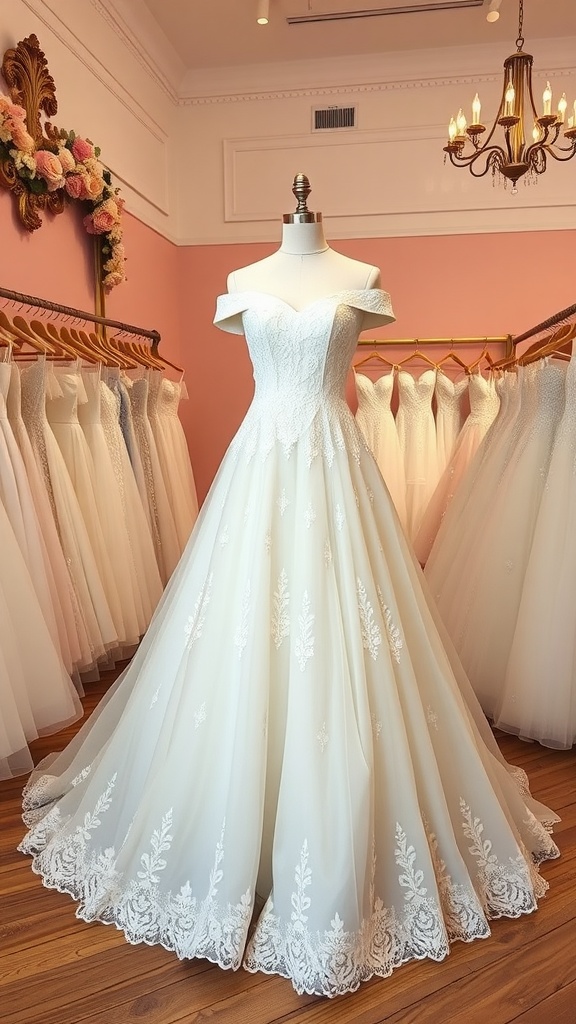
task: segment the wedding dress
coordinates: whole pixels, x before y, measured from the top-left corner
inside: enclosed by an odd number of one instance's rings
[[[574,581],[576,577],[576,464],[575,448],[576,428],[576,360],[573,356],[567,370],[565,384],[565,411],[558,426],[538,514],[523,584],[522,595],[503,687],[496,702],[494,716],[498,728],[554,748],[567,749],[576,742],[576,673]],[[541,466],[536,470],[541,480]]]
[[[16,364],[12,364],[10,383],[7,400],[7,415],[20,451],[38,519],[49,569],[52,602],[57,621],[60,642],[59,646],[66,666],[70,673],[92,663],[92,658],[88,636],[71,576],[64,554],[56,526],[45,481],[35,459],[32,444],[22,417],[20,372]]]
[[[462,398],[468,387],[468,381],[467,377],[454,383],[444,372],[437,372],[435,389],[436,407],[436,432],[437,442],[438,472],[442,474],[449,462],[462,426],[462,414],[461,410]]]
[[[475,539],[473,557],[455,595],[455,611],[450,628],[452,637],[470,681],[487,716],[493,718],[501,693],[514,634],[534,530],[550,461],[555,432],[564,409],[564,365],[538,363],[527,368],[524,375],[521,405],[501,476],[492,495],[481,530]]]
[[[355,378],[358,401],[356,420],[362,432],[384,478],[402,525],[406,528],[407,523],[406,502],[406,482],[403,458],[396,425],[391,408],[391,402],[394,384],[394,372],[380,376],[375,382],[363,374],[355,373]]]
[[[399,407],[396,418],[399,439],[404,458],[406,481],[406,498],[408,534],[412,540],[416,535],[423,515],[438,480],[438,462],[435,419],[432,408],[432,402],[436,380],[436,369],[424,370],[416,379],[408,371],[399,370],[398,375]]]
[[[175,383],[167,379],[158,371],[152,371],[148,401],[148,413],[155,441],[179,541],[180,552],[184,550],[198,513],[198,504],[194,479],[184,432],[178,416],[178,408],[183,388],[183,383]]]
[[[21,845],[46,883],[78,899],[78,917],[116,924],[131,942],[160,943],[182,958],[205,957],[225,967],[276,973],[290,978],[296,990],[332,996],[353,990],[373,975],[386,976],[406,960],[446,957],[451,940],[486,937],[490,918],[531,913],[546,887],[535,865],[559,853],[542,823],[556,817],[530,798],[502,757],[444,632],[385,487],[345,400],[346,378],[360,330],[392,320],[389,297],[379,289],[340,291],[296,310],[280,298],[253,290],[220,297],[215,321],[227,332],[246,335],[256,381],[254,399],[219,469],[188,546],[134,659],[66,751],[38,767],[24,794],[29,833]],[[264,903],[248,936],[257,893]]]
[[[469,377],[470,412],[459,434],[451,457],[432,494],[422,518],[418,532],[414,540],[414,548],[420,563],[424,565],[427,561],[434,541],[446,512],[466,473],[473,458],[489,428],[497,414],[500,401],[494,380],[485,380],[479,373]]]
[[[109,650],[117,646],[118,639],[82,514],[63,456],[46,417],[47,363],[43,357],[23,370],[21,376],[22,416],[28,432],[36,462],[44,480],[61,543],[73,581],[83,624],[90,647],[84,652],[82,670],[93,668],[99,659],[105,659]]]
[[[516,433],[516,423],[520,409],[523,371],[521,366],[517,372],[507,372],[495,382],[500,403],[499,410],[471,462],[468,470],[455,491],[453,497],[447,506],[425,567],[425,573],[443,620],[451,636],[457,636],[456,617],[462,607],[462,589],[465,584],[472,585],[474,577],[470,563],[474,560],[482,530],[508,460],[508,453],[513,446]]]

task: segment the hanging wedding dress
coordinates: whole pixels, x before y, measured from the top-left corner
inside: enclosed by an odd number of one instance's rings
[[[462,398],[468,387],[468,381],[467,377],[454,383],[444,372],[437,372],[435,388],[436,410],[436,428],[438,467],[439,474],[443,473],[450,460],[462,426],[462,414],[461,410]]]
[[[427,562],[433,544],[447,510],[466,474],[473,458],[488,430],[497,415],[500,399],[493,379],[485,380],[479,373],[469,377],[470,412],[460,432],[451,457],[431,496],[421,521],[420,527],[414,541],[414,549],[422,566]]]
[[[164,479],[155,439],[151,427],[147,409],[149,384],[148,377],[138,377],[129,382],[129,392],[134,432],[138,447],[139,456],[142,462],[146,487],[146,496],[151,518],[158,565],[163,583],[168,581],[178,562],[181,552],[175,521]]]
[[[183,958],[205,957],[223,966],[286,975],[299,992],[339,995],[412,959],[446,957],[451,940],[486,937],[490,918],[531,913],[546,887],[535,865],[559,853],[539,820],[555,817],[520,788],[501,756],[434,610],[380,474],[345,401],[345,381],[360,331],[392,320],[388,294],[375,289],[338,292],[296,310],[280,298],[253,290],[220,297],[215,321],[226,331],[246,334],[256,381],[254,400],[217,474],[190,541],[134,660],[66,751],[34,773],[24,798],[30,831],[22,844],[46,884],[78,899],[78,917],[116,924],[132,942],[159,943]],[[248,936],[257,891],[265,903]]]
[[[152,371],[150,377],[150,387],[148,399],[148,414],[154,437],[178,537],[180,552],[184,550],[198,514],[198,504],[195,485],[186,441],[182,426],[178,417],[178,408],[182,392],[183,384],[178,384],[166,379],[160,371]]]
[[[514,634],[536,519],[545,484],[556,429],[564,408],[564,365],[539,363],[527,368],[524,375],[520,409],[502,475],[492,496],[482,528],[475,540],[473,559],[467,566],[468,576],[461,578],[461,585],[455,594],[455,612],[448,627],[470,681],[487,716],[492,719],[501,693]]]
[[[406,528],[407,524],[406,499],[406,482],[403,457],[398,436],[397,428],[391,408],[391,402],[394,384],[394,372],[380,376],[375,382],[363,374],[355,373],[355,379],[358,402],[356,420],[378,465],[386,483],[402,525]]]
[[[82,716],[82,706],[51,636],[36,595],[32,580],[4,506],[0,500],[0,549],[1,553],[0,600],[0,780],[30,772],[34,764],[27,744],[39,736],[57,732]]]
[[[557,430],[523,583],[522,595],[503,687],[495,705],[494,718],[499,728],[554,748],[567,749],[576,742],[576,670],[574,581],[576,577],[576,470],[575,440],[576,436],[576,360],[573,356],[566,373],[565,390],[565,410]]]
[[[457,635],[453,616],[461,609],[461,590],[464,582],[473,583],[473,574],[469,566],[477,551],[477,540],[481,533],[507,461],[515,433],[515,426],[521,403],[522,366],[517,373],[509,371],[496,380],[496,388],[500,401],[499,412],[480,445],[444,514],[425,567],[425,573],[442,617],[451,636]]]
[[[416,379],[408,371],[399,370],[398,377],[399,404],[396,420],[399,439],[405,465],[408,535],[412,540],[416,536],[423,515],[438,480],[438,465],[436,428],[432,405],[436,380],[436,369],[424,370]]]
[[[20,370],[13,362],[7,401],[7,413],[14,437],[19,448],[42,535],[51,586],[51,599],[56,617],[60,642],[59,646],[66,666],[70,673],[92,664],[92,655],[88,636],[56,526],[45,481],[35,459],[31,442],[22,417]],[[68,651],[70,666],[66,657]]]
[[[83,672],[95,666],[97,661],[106,657],[109,650],[118,646],[118,639],[82,514],[63,456],[46,417],[46,389],[47,366],[45,358],[41,358],[23,370],[21,375],[22,395],[22,414],[39,469],[43,476],[66,560],[70,570],[89,644],[89,651],[84,652]]]
[[[80,362],[72,366],[50,366],[46,398],[46,415],[52,432],[58,443],[72,483],[88,535],[120,647],[135,645],[139,636],[134,636],[133,623],[130,619],[130,608],[125,608],[120,600],[119,581],[113,568],[112,555],[114,548],[105,532],[105,527],[115,528],[108,518],[103,520],[101,513],[107,517],[107,495],[99,493],[93,459],[78,417],[78,406],[89,402],[80,371]]]
[[[161,596],[163,588],[158,569],[150,525],[138,489],[136,480],[120,426],[120,398],[118,392],[100,381],[101,405],[101,423],[111,457],[113,469],[122,506],[122,512],[133,561],[143,620],[140,624],[141,632],[145,631]]]

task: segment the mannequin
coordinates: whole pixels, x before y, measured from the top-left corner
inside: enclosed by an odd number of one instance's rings
[[[303,174],[297,174],[294,179],[293,192],[298,201],[296,212],[283,215],[282,241],[279,250],[264,259],[233,272],[227,277],[228,292],[258,291],[271,294],[281,299],[298,311],[312,302],[344,290],[366,290],[380,287],[380,273],[378,268],[345,256],[330,248],[324,233],[321,213],[309,211],[306,204],[311,189],[308,178]],[[373,315],[371,320],[362,327],[375,326],[377,322]]]

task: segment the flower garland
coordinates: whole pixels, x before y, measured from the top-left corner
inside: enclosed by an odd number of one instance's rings
[[[37,195],[63,190],[68,198],[88,203],[90,212],[82,219],[88,234],[102,236],[103,284],[108,291],[125,280],[125,251],[122,242],[121,216],[125,203],[113,186],[110,173],[99,160],[100,149],[74,133],[61,130],[54,142],[38,149],[26,126],[26,111],[0,92],[0,158],[12,160],[17,174],[31,192]]]

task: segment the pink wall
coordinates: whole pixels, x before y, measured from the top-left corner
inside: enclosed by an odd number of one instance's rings
[[[381,267],[383,286],[391,293],[398,322],[377,335],[392,337],[487,335],[518,333],[576,300],[572,268],[576,231],[346,240],[332,243],[343,253]],[[125,239],[128,256],[128,281],[110,294],[106,310],[111,317],[160,330],[163,351],[168,359],[185,368],[190,399],[181,408],[200,496],[204,497],[222,457],[247,408],[252,392],[252,371],[242,338],[218,331],[212,324],[216,296],[225,290],[227,273],[273,252],[276,244],[259,244],[177,247],[128,214],[125,219]],[[93,308],[91,239],[86,236],[77,210],[70,208],[57,218],[47,217],[42,229],[29,235],[18,224],[11,195],[0,193],[0,285],[87,309]]]

